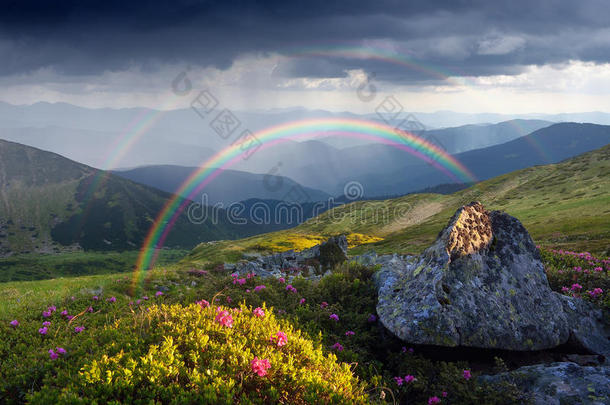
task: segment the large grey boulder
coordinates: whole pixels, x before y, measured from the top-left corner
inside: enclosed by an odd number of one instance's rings
[[[522,367],[516,370],[491,376],[479,376],[480,381],[491,383],[508,382],[516,385],[529,397],[530,401],[537,405],[584,404],[604,405],[610,403],[610,367],[606,366],[593,367],[589,366],[584,367],[571,362],[561,362],[548,365],[536,365]]]
[[[608,342],[596,317],[586,312],[585,304],[559,295],[550,289],[538,251],[527,231],[517,219],[499,211],[488,212],[480,203],[472,203],[458,210],[433,244],[420,257],[403,259],[396,256],[382,266],[376,277],[379,295],[377,310],[381,323],[398,337],[410,343],[515,350],[535,350],[555,347],[567,342],[571,336],[592,352],[608,355]],[[593,325],[597,328],[592,332],[600,335],[589,339],[587,330]],[[566,310],[566,306],[575,308],[570,315]]]

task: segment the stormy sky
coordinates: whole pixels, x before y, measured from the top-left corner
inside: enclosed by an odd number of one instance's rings
[[[16,104],[43,101],[63,101],[86,106],[176,108],[184,101],[170,99],[172,78],[186,70],[194,86],[213,88],[226,102],[239,109],[304,107],[334,110],[367,111],[367,107],[353,93],[365,80],[374,81],[377,91],[400,96],[406,106],[416,111],[562,112],[610,110],[610,23],[610,4],[604,0],[578,1],[403,1],[202,1],[190,0],[129,2],[74,0],[54,2],[47,1],[11,0],[2,3],[0,17],[0,100]]]

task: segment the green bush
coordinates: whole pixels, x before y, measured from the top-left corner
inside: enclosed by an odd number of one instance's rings
[[[186,307],[179,305],[154,305],[107,325],[104,329],[114,332],[117,340],[111,343],[112,350],[86,363],[76,377],[65,386],[48,383],[38,392],[30,397],[31,403],[89,403],[95,400],[101,403],[116,401],[131,403],[270,403],[274,402],[299,403],[362,403],[366,399],[362,387],[346,364],[339,364],[333,354],[327,355],[288,323],[276,318],[271,309],[263,308],[265,315],[261,317],[254,316],[250,307],[231,308],[211,306],[203,308],[195,303]],[[254,373],[251,364],[255,356],[260,359],[267,359],[271,366],[264,377]],[[280,347],[269,339],[280,330],[287,335],[287,344]],[[218,311],[225,311],[232,320],[232,326],[223,326],[217,318]]]

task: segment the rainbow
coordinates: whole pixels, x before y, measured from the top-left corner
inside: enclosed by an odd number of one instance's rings
[[[386,144],[405,151],[427,162],[441,171],[456,182],[477,182],[475,176],[457,160],[435,145],[413,134],[378,122],[355,119],[333,118],[331,119],[310,119],[285,123],[256,132],[249,137],[233,144],[218,153],[202,164],[199,169],[192,173],[176,191],[174,195],[166,204],[156,218],[146,237],[139,255],[134,276],[133,289],[135,289],[142,272],[149,269],[154,263],[159,251],[178,217],[191,202],[192,198],[224,170],[230,167],[251,153],[291,140],[321,136],[334,135],[371,140]]]

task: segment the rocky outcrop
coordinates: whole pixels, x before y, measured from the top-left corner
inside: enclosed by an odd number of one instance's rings
[[[286,277],[302,276],[310,279],[319,278],[330,268],[336,264],[341,262],[347,260],[347,252],[348,244],[345,235],[331,237],[325,242],[299,252],[292,250],[272,255],[265,256],[259,255],[250,255],[245,257],[249,260],[239,262],[234,264],[225,263],[223,268],[240,274],[255,273],[263,278],[272,277]]]
[[[548,365],[541,365],[525,366],[513,371],[490,376],[481,376],[479,380],[490,383],[509,382],[518,386],[529,398],[536,405],[584,404],[591,404],[600,405],[610,403],[610,367],[606,366],[594,367],[584,367],[571,362],[562,362]]]
[[[391,257],[376,275],[379,294],[377,309],[381,322],[398,337],[410,343],[515,350],[535,350],[552,348],[567,342],[571,338],[592,352],[609,355],[608,341],[598,321],[598,314],[588,304],[557,294],[550,289],[538,251],[527,231],[517,219],[499,211],[488,212],[480,203],[471,203],[457,211],[434,243],[419,257]]]

